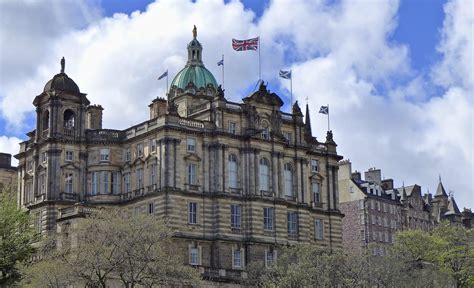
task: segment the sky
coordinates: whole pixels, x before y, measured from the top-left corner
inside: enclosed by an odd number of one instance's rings
[[[104,108],[104,128],[123,129],[147,119],[149,102],[156,97],[165,95],[166,81],[157,81],[157,77],[168,69],[170,81],[186,62],[186,45],[191,40],[193,24],[198,27],[198,38],[203,46],[203,61],[221,84],[221,69],[215,64],[225,54],[225,90],[227,99],[238,102],[254,88],[258,77],[258,52],[234,52],[231,47],[231,38],[243,39],[260,36],[262,78],[285,102],[284,110],[290,110],[290,81],[278,77],[279,69],[292,70],[293,99],[298,100],[302,108],[309,103],[313,133],[320,141],[324,141],[327,128],[327,117],[317,113],[320,106],[329,104],[331,125],[339,153],[352,162],[353,170],[365,171],[372,167],[381,168],[384,178],[393,178],[396,186],[418,184],[424,192],[435,192],[440,174],[446,190],[453,192],[459,207],[474,207],[474,71],[474,1],[438,0],[399,0],[378,1],[320,0],[308,1],[298,0],[246,1],[226,0],[134,0],[61,0],[2,0],[0,7],[0,152],[18,153],[18,143],[26,139],[25,133],[35,128],[34,97],[40,94],[46,82],[59,72],[61,56],[66,58],[66,72],[79,86],[93,104],[101,104]]]

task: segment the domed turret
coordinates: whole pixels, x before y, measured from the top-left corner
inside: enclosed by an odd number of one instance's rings
[[[65,61],[64,56],[61,60],[61,71],[60,73],[55,75],[52,79],[47,82],[44,88],[44,92],[51,91],[49,90],[54,90],[68,92],[74,94],[80,94],[80,91],[78,85],[70,78],[64,73],[65,67]]]
[[[202,47],[201,43],[197,39],[197,31],[196,26],[194,26],[193,33],[193,40],[187,45],[188,55],[188,59],[186,65],[174,78],[171,83],[171,87],[173,90],[180,89],[185,90],[191,82],[197,89],[203,88],[207,88],[211,84],[215,90],[218,86],[215,78],[212,74],[204,65],[202,61]]]

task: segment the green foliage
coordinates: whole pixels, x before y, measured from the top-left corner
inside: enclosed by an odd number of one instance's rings
[[[17,207],[16,198],[16,193],[11,189],[4,189],[0,194],[0,286],[10,286],[19,279],[20,275],[18,271],[18,266],[23,262],[29,259],[33,252],[32,244],[35,239],[34,231],[30,225],[30,218],[28,214]]]
[[[121,282],[120,286],[127,287],[146,286],[144,287],[192,285],[200,282],[200,274],[194,269],[184,265],[182,260],[173,253],[174,249],[170,230],[156,217],[148,215],[128,215],[116,210],[108,210],[104,209],[69,226],[63,226],[64,231],[55,238],[46,243],[42,251],[42,260],[24,269],[25,280],[23,284],[27,287],[64,287],[71,283],[82,283],[87,287],[109,287]],[[49,271],[49,274],[42,276],[38,275],[40,271]]]

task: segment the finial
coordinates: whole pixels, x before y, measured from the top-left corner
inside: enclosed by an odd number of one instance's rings
[[[193,35],[193,38],[196,39],[197,37],[197,29],[195,24],[194,27],[192,31]]]
[[[65,69],[65,59],[63,56],[60,63],[61,63],[61,73],[64,73]]]
[[[441,183],[441,174],[439,174],[439,183]]]

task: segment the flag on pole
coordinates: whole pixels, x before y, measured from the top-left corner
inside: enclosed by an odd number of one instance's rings
[[[254,37],[256,38],[245,39],[247,40],[242,40],[232,39],[232,48],[236,51],[245,51],[250,50],[257,51],[259,46],[259,37]]]
[[[168,70],[166,70],[162,75],[158,77],[158,80],[162,80],[161,79],[168,76]]]
[[[217,62],[217,66],[223,66],[224,64],[224,59],[221,59],[221,60]]]
[[[279,73],[279,77],[286,79],[290,79],[292,78],[292,74],[290,69],[289,71],[280,70]]]
[[[329,107],[327,106],[321,106],[319,112],[319,113],[324,114],[329,114]]]

